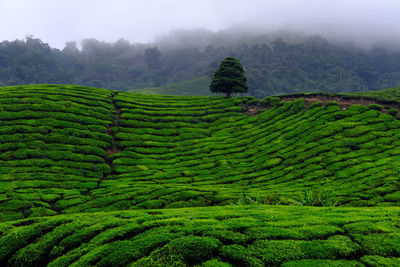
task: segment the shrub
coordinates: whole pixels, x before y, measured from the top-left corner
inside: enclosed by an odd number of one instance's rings
[[[1,237],[0,244],[0,262],[5,263],[8,258],[12,255],[16,255],[17,251],[29,245],[30,241],[40,237],[47,232],[53,230],[57,225],[68,222],[64,220],[51,220],[41,223],[35,224],[31,227],[20,227],[12,229],[6,233],[8,234]],[[25,259],[28,261],[31,259],[29,257]]]
[[[400,254],[400,233],[374,233],[367,235],[361,235],[359,234],[354,236],[355,241],[359,243],[365,251],[369,254],[382,256],[386,257],[397,256]]]
[[[258,194],[254,197],[249,196],[244,192],[243,192],[241,197],[237,200],[237,205],[259,205],[264,204],[264,202],[262,198],[261,198],[259,194]]]
[[[97,262],[96,266],[125,266],[132,261],[137,260],[143,255],[137,248],[135,242],[125,240],[121,241],[117,241],[97,248],[92,250],[78,261],[77,264],[82,265],[92,265]]]
[[[31,213],[29,216],[30,217],[37,217],[50,216],[55,215],[58,213],[50,209],[42,207],[35,207],[37,208],[32,208],[30,209]]]
[[[228,230],[216,229],[218,230],[208,230],[203,232],[202,234],[208,236],[213,237],[219,240],[225,244],[244,244],[250,239],[247,235],[240,233]]]
[[[299,246],[299,241],[289,240],[263,240],[261,241],[257,241],[248,247],[249,251],[249,255],[260,258],[265,265],[277,265],[283,262],[283,261],[299,259],[303,258],[305,256],[304,253]]]
[[[290,109],[294,114],[305,110],[306,108],[306,104],[305,106],[304,99],[302,98],[301,98],[294,100],[291,107],[290,108]]]
[[[141,203],[137,205],[137,207],[142,208],[151,209],[162,208],[165,204],[166,202],[162,200],[156,199],[152,200],[149,200],[142,202]]]
[[[367,235],[373,233],[380,233],[385,231],[382,228],[375,224],[374,223],[365,221],[366,222],[356,222],[345,225],[343,227],[346,231],[353,235],[356,234],[363,234]]]
[[[368,108],[376,110],[382,110],[383,108],[383,106],[378,104],[371,104],[367,105]]]
[[[240,245],[234,244],[235,245],[223,246],[221,248],[221,257],[226,260],[240,266],[264,266],[262,262],[257,258],[253,256],[250,255],[248,250],[244,247]]]
[[[151,253],[149,257],[154,262],[159,263],[157,264],[173,265],[174,261],[178,259],[178,261],[188,265],[200,264],[201,263],[211,259],[215,255],[217,254],[219,249],[221,245],[220,241],[214,238],[208,237],[186,236],[173,240],[163,247]]]
[[[309,107],[309,109],[318,108],[316,107],[321,107],[322,106],[322,102],[318,102],[320,101],[316,102],[313,102]]]
[[[396,116],[398,113],[398,109],[394,108],[392,108],[388,110],[388,113],[393,116]]]
[[[261,101],[264,105],[272,107],[275,106],[279,105],[282,101],[280,98],[276,97],[267,97],[265,98]]]
[[[367,266],[378,267],[385,266],[389,267],[390,266],[400,266],[400,258],[386,258],[381,256],[373,255],[368,255],[361,257],[359,260]]]
[[[323,267],[362,267],[364,266],[360,263],[356,261],[342,260],[333,260],[313,259],[306,259],[304,260],[290,261],[286,262],[281,265],[283,267],[312,267],[316,266]]]
[[[326,104],[326,106],[339,106],[339,103],[335,101],[328,101]]]
[[[331,196],[332,194],[330,190],[322,189],[318,190],[306,188],[300,196],[300,204],[306,206],[335,206],[336,204],[335,202],[331,200]]]
[[[204,267],[231,267],[232,265],[226,262],[224,262],[216,258],[212,259],[203,263],[201,266]]]

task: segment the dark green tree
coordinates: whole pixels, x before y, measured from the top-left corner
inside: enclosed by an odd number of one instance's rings
[[[226,57],[221,63],[219,67],[215,72],[211,83],[209,87],[211,92],[216,92],[216,93],[220,92],[225,93],[227,97],[230,97],[232,93],[245,93],[248,91],[248,87],[246,83],[247,79],[244,74],[244,69],[240,62],[236,58],[232,57]]]
[[[156,69],[160,68],[160,59],[161,53],[156,46],[153,48],[149,48],[145,50],[145,61],[147,66],[152,69]]]

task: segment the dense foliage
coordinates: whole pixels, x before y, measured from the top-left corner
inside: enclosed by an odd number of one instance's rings
[[[115,119],[115,111],[111,101],[112,92],[104,89],[93,90],[87,87],[75,86],[20,86],[0,89],[0,214],[0,221],[20,218],[53,215],[74,205],[85,202],[90,199],[89,191],[99,186],[99,182],[111,172],[110,166],[105,163],[106,149],[111,146],[112,138],[106,133],[106,129]]]
[[[385,103],[391,103],[400,104],[400,90],[397,88],[388,88],[390,89],[386,89],[377,91],[368,92],[353,94],[348,94],[351,96],[362,97],[371,99],[375,99]]]
[[[344,110],[337,102],[315,103],[308,107],[302,99],[294,101],[282,101],[278,98],[265,98],[262,102],[246,97],[231,98],[217,97],[182,97],[146,95],[75,86],[43,85],[1,87],[0,94],[0,217],[2,221],[63,213],[87,212],[150,208],[165,208],[253,203],[332,206],[336,205],[359,206],[397,206],[400,201],[399,163],[400,123],[398,112],[378,105],[353,105]],[[250,116],[244,112],[259,107],[258,115]]]
[[[58,215],[53,217],[36,218],[10,222],[0,224],[0,265],[5,266],[143,266],[254,266],[327,266],[400,266],[400,230],[399,208],[334,208],[269,206],[224,207],[194,208],[139,211],[123,211],[103,213]]]
[[[235,56],[245,66],[250,95],[261,98],[267,96],[278,94],[309,91],[340,92],[354,92],[381,89],[400,85],[400,52],[377,47],[368,50],[331,44],[321,38],[304,38],[291,42],[280,39],[269,41],[254,39],[215,43],[199,48],[192,45],[171,48],[165,47],[162,43],[148,44],[132,44],[122,39],[113,44],[106,43],[93,39],[83,40],[81,50],[78,50],[75,43],[69,43],[61,50],[51,48],[40,40],[29,37],[24,41],[4,41],[0,43],[0,85],[13,85],[35,83],[79,84],[121,90],[155,87],[169,85],[186,81],[196,81],[200,78],[207,79],[202,88],[194,90],[190,85],[182,89],[181,94],[202,94],[207,91],[213,73],[223,59],[228,56]],[[151,92],[171,92],[160,89]],[[171,93],[179,94],[172,87]],[[214,39],[221,38],[216,34]]]
[[[133,89],[128,91],[133,92],[147,94],[173,95],[188,96],[207,96],[216,95],[209,90],[209,85],[212,79],[206,76],[200,77],[176,83],[169,83],[169,84],[157,87],[150,87],[139,89]]]
[[[400,208],[400,200],[399,164],[400,126],[397,97],[387,102],[388,95],[400,96],[400,87],[359,95],[346,95],[348,99],[377,98],[382,102],[344,107],[342,102],[310,102],[306,99],[284,100],[271,96],[261,101],[248,97],[187,97],[147,95],[68,85],[32,85],[0,88],[0,266],[223,266],[396,266],[400,264]]]
[[[210,91],[216,93],[225,93],[229,97],[233,93],[247,93],[248,87],[246,83],[247,79],[245,76],[243,67],[237,59],[233,57],[226,57],[221,63],[219,67],[215,72],[210,85]]]

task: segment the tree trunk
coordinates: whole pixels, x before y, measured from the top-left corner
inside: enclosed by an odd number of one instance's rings
[[[226,97],[230,97],[232,92],[230,91],[226,93]]]

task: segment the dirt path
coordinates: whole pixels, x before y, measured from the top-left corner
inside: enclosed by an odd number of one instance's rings
[[[121,111],[116,105],[114,100],[114,96],[112,96],[112,105],[114,106],[115,112],[115,118],[113,123],[109,125],[107,129],[106,128],[106,133],[111,137],[112,141],[111,145],[110,147],[106,149],[106,155],[104,159],[105,163],[110,166],[111,170],[111,171],[110,175],[114,174],[114,168],[111,157],[110,156],[114,154],[122,152],[120,151],[122,150],[118,148],[118,143],[115,137],[113,129],[117,128],[119,127],[119,123],[121,119]],[[107,174],[104,174],[103,178],[99,181],[99,187],[101,182],[107,179]]]

